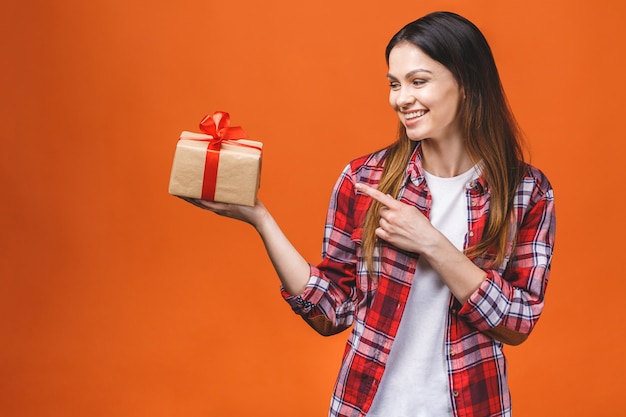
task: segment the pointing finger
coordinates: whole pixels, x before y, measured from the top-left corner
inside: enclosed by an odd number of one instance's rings
[[[376,200],[385,206],[389,207],[393,207],[393,205],[399,203],[395,199],[388,194],[385,194],[367,185],[358,182],[355,186],[356,190],[365,194]]]

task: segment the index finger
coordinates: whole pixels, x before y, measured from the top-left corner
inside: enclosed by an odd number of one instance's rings
[[[398,203],[391,195],[382,193],[378,190],[367,185],[362,183],[355,184],[355,189],[367,195],[376,200],[385,206],[390,207]]]

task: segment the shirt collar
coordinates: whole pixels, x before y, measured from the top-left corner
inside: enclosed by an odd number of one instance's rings
[[[407,176],[405,184],[410,181],[419,186],[425,181],[424,171],[422,163],[423,156],[422,153],[421,141],[418,141],[409,161],[407,172]]]
[[[422,185],[425,181],[425,178],[423,164],[423,156],[421,144],[421,141],[418,141],[409,161],[405,184],[408,184],[409,181],[418,186]],[[479,177],[474,183],[472,189],[482,193],[483,192],[488,192],[488,185],[481,169],[481,173]],[[479,163],[479,169],[483,163]]]

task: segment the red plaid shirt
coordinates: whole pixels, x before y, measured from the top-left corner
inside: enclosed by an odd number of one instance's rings
[[[311,276],[306,290],[301,296],[289,296],[283,289],[283,295],[297,314],[310,318],[322,314],[335,326],[345,328],[353,325],[333,395],[329,415],[339,417],[364,416],[368,412],[380,381],[406,304],[416,266],[418,255],[400,250],[384,243],[375,256],[375,277],[368,277],[361,249],[362,222],[371,199],[363,194],[355,194],[354,185],[360,182],[376,187],[382,174],[382,151],[352,161],[341,174],[333,191],[324,232],[323,259],[319,265],[311,267]],[[453,412],[456,417],[511,416],[511,405],[502,341],[518,344],[530,333],[542,312],[553,250],[555,227],[553,191],[546,177],[536,168],[529,166],[514,198],[516,220],[515,243],[511,239],[506,260],[500,269],[488,269],[488,258],[475,258],[473,262],[487,272],[487,278],[464,305],[451,297],[444,344]],[[468,230],[465,247],[480,241],[487,218],[490,196],[487,184],[480,178],[476,182],[468,184],[466,192],[468,205]],[[419,144],[407,168],[406,179],[399,198],[402,202],[413,205],[428,217],[431,200],[421,165],[421,148]]]

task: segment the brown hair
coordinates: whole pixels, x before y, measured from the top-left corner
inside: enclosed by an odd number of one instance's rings
[[[488,219],[481,241],[476,245],[467,249],[466,254],[471,257],[483,256],[495,251],[493,266],[501,265],[505,257],[507,238],[511,228],[511,217],[515,192],[523,175],[524,163],[521,134],[507,101],[490,47],[479,29],[467,19],[449,12],[434,12],[404,26],[391,40],[386,49],[387,64],[392,49],[399,43],[408,42],[416,46],[433,59],[439,62],[451,71],[464,95],[460,104],[460,118],[466,141],[466,149],[474,162],[481,161],[482,174],[485,179],[491,195]],[[401,188],[406,168],[415,146],[407,136],[401,123],[397,141],[388,148],[384,161],[384,167],[378,190],[397,198]],[[373,200],[364,220],[363,229],[363,249],[368,271],[373,272],[373,256],[376,245],[375,229],[379,226],[381,204]]]

